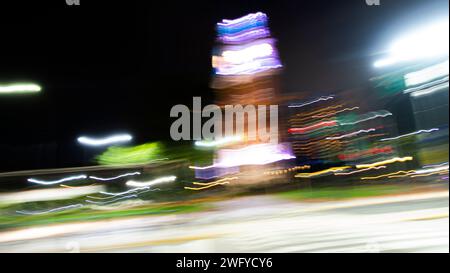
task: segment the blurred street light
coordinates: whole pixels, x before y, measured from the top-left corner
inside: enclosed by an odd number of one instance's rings
[[[132,140],[132,136],[128,134],[116,134],[118,135],[113,135],[108,137],[102,138],[92,138],[84,136],[82,136],[77,139],[80,144],[91,146],[101,146],[130,141]]]
[[[0,94],[15,94],[32,93],[36,93],[41,91],[42,89],[40,85],[29,83],[15,83],[17,84],[0,85]]]
[[[421,29],[416,32],[407,35],[395,41],[390,47],[388,51],[389,53],[387,58],[379,60],[374,63],[374,66],[378,68],[396,64],[400,62],[426,59],[449,55],[449,22],[447,17],[447,19],[438,23],[430,25]]]

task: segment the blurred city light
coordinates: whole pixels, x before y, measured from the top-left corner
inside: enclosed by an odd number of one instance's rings
[[[405,137],[416,135],[424,133],[430,133],[435,131],[439,131],[439,128],[431,128],[433,129],[425,130],[421,130],[414,132],[402,135],[395,137],[385,138],[378,140],[381,141],[385,141],[396,140]]]
[[[213,141],[206,141],[208,140],[202,141],[196,141],[195,144],[196,146],[203,147],[215,147],[232,143],[240,141],[243,139],[241,136],[232,136],[228,137],[225,137],[221,139]]]
[[[149,163],[152,161],[165,160],[159,157],[162,152],[162,145],[157,142],[152,143],[148,143],[135,146],[131,147],[120,147],[114,146],[110,147],[104,152],[96,157],[99,164],[106,165],[138,164]]]
[[[119,143],[128,142],[132,140],[132,136],[128,134],[116,134],[118,135],[113,135],[108,137],[102,138],[93,138],[84,136],[80,137],[77,139],[79,143],[90,146],[101,146],[114,144]]]
[[[29,83],[15,83],[17,84],[0,85],[0,95],[3,94],[13,94],[32,93],[36,93],[41,91],[42,89],[40,85]]]
[[[448,18],[442,21],[425,27],[403,37],[393,42],[388,51],[388,57],[375,62],[374,67],[382,67],[391,65],[406,61],[418,60],[449,55],[449,20]]]
[[[135,181],[131,180],[126,183],[127,186],[134,187],[141,187],[152,186],[163,183],[171,182],[175,181],[177,177],[175,176],[165,176],[167,177],[162,177],[149,181],[141,182],[143,181]]]
[[[77,208],[80,208],[84,206],[83,204],[73,204],[75,205],[71,205],[60,207],[54,208],[49,210],[39,211],[18,211],[16,212],[20,214],[31,215],[37,215],[50,213],[63,211],[65,210]]]
[[[432,81],[433,80],[449,75],[449,60],[446,61],[432,66],[431,66],[421,70],[409,73],[404,76],[405,81],[405,85],[408,87],[417,85]]]
[[[58,184],[69,181],[85,179],[88,177],[85,175],[74,175],[76,176],[71,176],[63,178],[56,180],[49,181],[41,180],[33,178],[29,178],[28,181],[34,183],[44,185],[51,185]]]
[[[220,49],[221,53],[212,56],[212,65],[217,75],[227,76],[246,75],[251,75],[270,70],[282,67],[275,45],[275,40],[270,37],[270,32],[267,25],[267,15],[261,12],[257,12],[232,20],[225,19],[217,24],[218,40],[224,44]]]
[[[449,170],[448,137],[448,21],[428,26],[395,41],[375,66],[388,68],[363,70],[372,66],[367,42],[374,35],[375,25],[356,26],[350,12],[339,14],[326,13],[332,22],[318,22],[323,16],[305,16],[305,25],[290,20],[304,17],[294,9],[289,19],[277,8],[266,11],[276,20],[274,32],[283,41],[280,48],[272,35],[266,13],[256,12],[231,20],[225,19],[216,24],[216,36],[211,38],[213,25],[204,24],[220,14],[241,14],[242,8],[229,13],[229,8],[218,8],[215,15],[197,18],[188,9],[194,4],[188,3],[185,10],[174,11],[176,4],[150,20],[153,24],[140,24],[149,36],[136,46],[129,42],[136,39],[115,39],[124,51],[143,50],[127,55],[117,51],[122,67],[113,67],[118,73],[104,73],[96,65],[85,74],[54,73],[62,79],[49,84],[55,91],[26,101],[5,100],[15,108],[3,110],[7,114],[27,113],[17,122],[15,136],[1,143],[0,155],[6,150],[0,178],[0,252],[62,252],[77,244],[80,252],[238,252],[242,253],[321,252],[448,252],[448,174]],[[170,105],[183,105],[181,123],[194,137],[173,138],[168,120]],[[31,84],[0,85],[0,94],[40,92],[41,87]],[[111,131],[121,134],[80,136],[73,133],[84,129],[113,130],[124,124],[133,129],[133,136],[123,131]],[[223,115],[209,120],[210,135],[201,126],[207,117],[202,99]],[[273,111],[268,106],[276,108],[276,115],[256,115],[256,107],[266,114]],[[149,69],[137,69],[130,60],[138,62]],[[194,95],[192,110],[184,105]],[[68,105],[69,92],[79,98],[70,97],[75,107]],[[206,55],[212,57],[212,64],[202,61]],[[389,27],[390,18],[378,18]],[[91,128],[94,122],[102,122],[98,128]],[[369,8],[363,14],[381,10]],[[75,68],[87,68],[84,61]],[[41,114],[35,120],[29,113]],[[279,5],[292,9],[297,5]],[[268,140],[260,132],[271,135]],[[147,42],[155,37],[158,43]],[[326,9],[336,5],[322,5]],[[257,130],[259,137],[251,137]]]
[[[403,92],[405,93],[410,93],[412,97],[418,97],[431,94],[436,92],[446,90],[448,91],[449,85],[448,78],[447,81],[442,83],[440,83],[430,86],[416,88],[412,89],[408,89]]]
[[[96,186],[87,186],[72,188],[55,188],[43,189],[24,191],[9,193],[4,193],[0,194],[0,204],[10,204],[21,203],[38,202],[60,200],[78,198],[76,197],[84,196],[88,194],[92,194],[104,190],[104,186],[98,185]]]
[[[136,175],[140,175],[142,173],[138,172],[130,172],[132,173],[127,173],[112,177],[104,177],[90,176],[88,177],[91,179],[103,181],[109,181],[118,179],[124,177]]]

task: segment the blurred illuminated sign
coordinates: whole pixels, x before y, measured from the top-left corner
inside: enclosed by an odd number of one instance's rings
[[[418,71],[406,74],[404,77],[406,87],[407,86],[412,86],[429,82],[430,81],[449,75],[449,62],[447,59],[447,61],[434,65]]]

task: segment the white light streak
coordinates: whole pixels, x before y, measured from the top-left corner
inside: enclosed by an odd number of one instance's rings
[[[282,144],[256,144],[239,149],[225,149],[219,150],[218,154],[218,158],[216,162],[212,165],[203,167],[191,166],[188,168],[199,170],[203,170],[213,168],[227,168],[248,165],[263,165],[283,160],[286,160],[296,158],[291,153],[290,149]]]
[[[444,166],[449,165],[449,162],[445,162],[443,163],[436,164],[426,165],[422,167],[424,168],[432,168]]]
[[[89,195],[85,197],[98,200],[108,200],[114,198],[119,195],[111,195],[106,197],[102,197],[92,196]],[[149,189],[149,187],[147,187],[141,188],[143,189],[147,189],[137,193],[137,195],[139,195],[143,193],[155,191],[161,191],[161,189],[157,188],[153,189]],[[128,193],[138,191],[136,190],[129,190]],[[137,189],[140,190],[142,190],[141,189]]]
[[[388,113],[382,114],[376,114],[373,116],[366,118],[353,122],[344,123],[340,123],[340,125],[352,125],[367,121],[380,117],[384,118],[385,117],[390,116],[393,114],[386,111]]]
[[[127,142],[131,140],[132,140],[132,136],[128,134],[117,134],[119,135],[114,135],[109,137],[97,139],[83,136],[78,138],[78,142],[85,145],[94,146],[101,146],[106,145],[123,142]]]
[[[371,129],[365,130],[361,130],[347,134],[336,137],[328,137],[325,139],[330,140],[335,140],[344,138],[349,137],[351,137],[357,135],[361,133],[366,133],[371,132],[377,130],[372,128]]]
[[[224,51],[222,55],[225,61],[232,64],[244,64],[252,61],[259,58],[270,56],[273,52],[273,48],[271,44],[267,43],[260,44],[256,44],[240,50],[236,50]]]
[[[135,194],[132,195],[122,196],[112,200],[101,202],[89,200],[84,200],[88,203],[99,205],[104,205],[112,203],[120,200],[133,198],[137,198],[138,196]]]
[[[364,169],[358,170],[347,172],[342,172],[334,173],[334,175],[338,176],[351,175],[356,173],[365,172],[365,171],[382,169],[386,168],[386,166],[380,166],[376,167],[372,167]]]
[[[423,174],[427,173],[436,172],[442,171],[449,170],[449,165],[444,166],[432,168],[429,168],[420,170],[416,170],[415,173],[416,174]]]
[[[326,101],[331,99],[335,99],[334,98],[333,96],[324,96],[326,97],[321,97],[315,100],[298,105],[290,105],[287,107],[292,108],[298,108],[306,106],[312,104],[322,101]]]
[[[407,86],[412,86],[425,83],[431,81],[435,79],[449,75],[449,60],[446,61],[435,65],[434,65],[418,71],[406,74],[404,77],[406,87]]]
[[[232,137],[226,137],[218,140],[212,141],[196,141],[195,144],[196,146],[203,147],[214,147],[224,145],[229,143],[236,142],[242,140],[242,137],[240,136],[234,136]]]
[[[45,211],[15,211],[20,214],[31,215],[35,215],[44,214],[48,213],[61,211],[70,209],[79,208],[83,207],[85,205],[81,204],[76,204],[72,205],[60,207]]]
[[[425,89],[413,92],[411,92],[411,96],[414,97],[418,97],[420,96],[432,94],[432,93],[446,89],[450,88],[449,87],[449,85],[448,80],[446,83],[435,86]]]
[[[68,181],[84,179],[88,178],[87,177],[86,175],[79,175],[75,176],[72,176],[64,178],[58,180],[50,181],[39,180],[34,178],[29,178],[28,181],[34,183],[44,185],[50,185],[62,183]]]
[[[396,137],[380,139],[380,141],[385,141],[396,140],[401,138],[415,135],[423,133],[430,133],[434,131],[438,131],[440,129],[436,128],[431,128],[433,129],[425,130],[421,130],[414,132],[402,135]]]
[[[39,85],[35,84],[12,84],[8,85],[0,85],[0,94],[11,94],[30,93],[36,93],[41,91],[41,87]]]
[[[114,177],[104,178],[93,176],[89,176],[90,179],[98,180],[103,181],[108,181],[118,179],[124,177],[136,175],[140,175],[142,173],[138,172],[130,172],[132,173],[127,173],[120,175]]]
[[[134,187],[145,187],[153,186],[158,184],[171,182],[175,181],[177,177],[175,176],[168,176],[164,177],[161,177],[150,181],[144,182],[135,181],[131,180],[126,183],[127,186]]]
[[[118,196],[127,194],[135,192],[141,190],[149,189],[149,187],[142,187],[140,188],[132,189],[122,192],[113,193],[111,192],[107,192],[101,191],[100,193],[105,195],[114,196]]]

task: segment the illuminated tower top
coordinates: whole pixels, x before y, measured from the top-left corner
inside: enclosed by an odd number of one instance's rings
[[[217,39],[220,45],[218,49],[216,49],[217,53],[212,58],[212,62],[216,75],[225,76],[251,75],[282,67],[275,44],[275,40],[270,37],[270,32],[268,28],[268,24],[267,15],[261,12],[257,12],[232,20],[225,19],[217,24],[217,29],[218,35]]]

